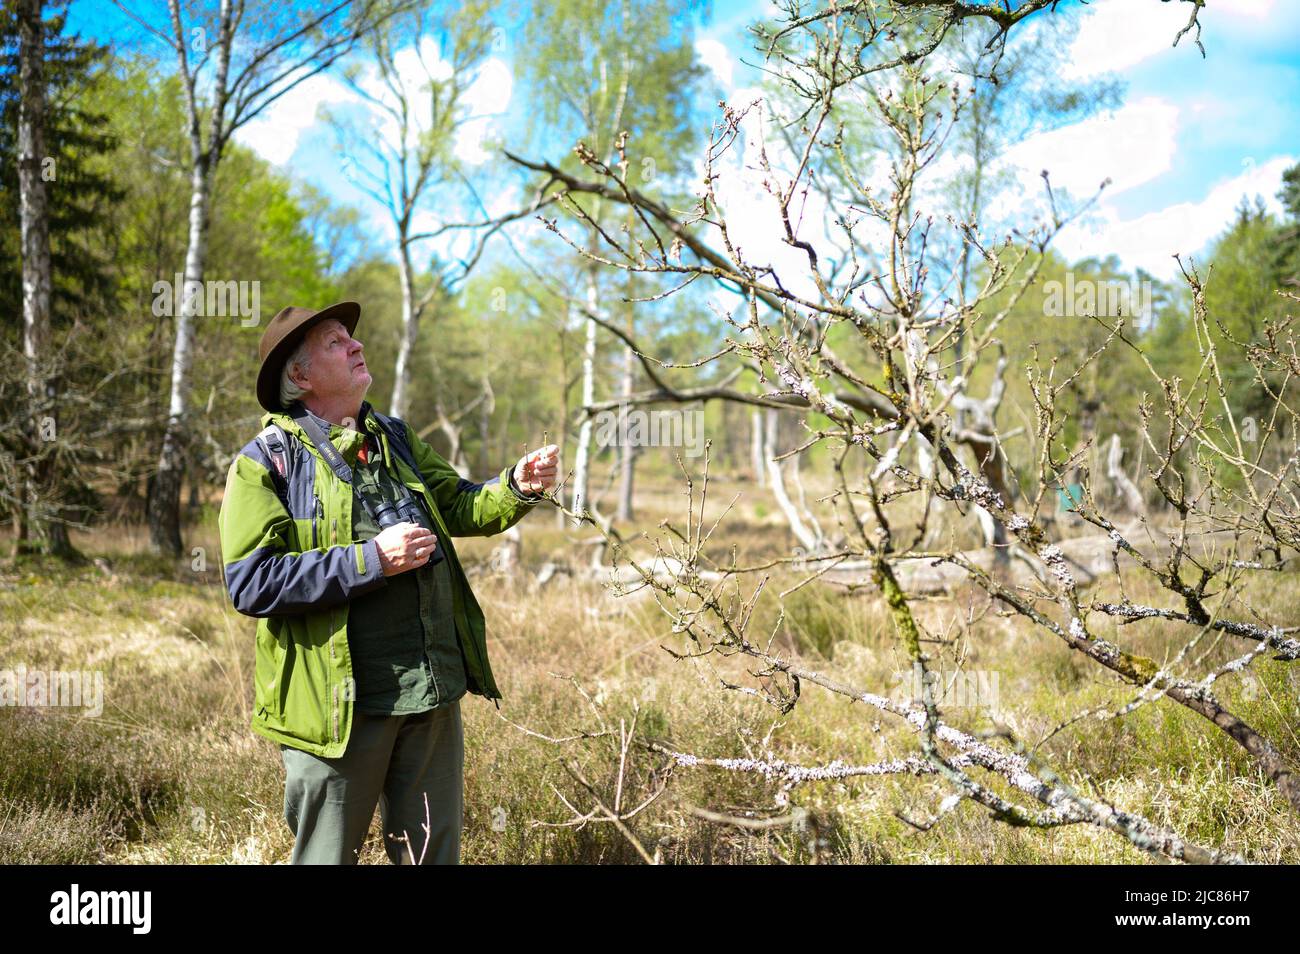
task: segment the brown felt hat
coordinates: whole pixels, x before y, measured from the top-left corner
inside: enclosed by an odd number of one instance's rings
[[[319,310],[290,306],[283,309],[274,316],[263,335],[259,347],[261,364],[257,379],[256,391],[259,404],[268,411],[280,412],[284,410],[280,402],[280,377],[284,362],[311,328],[325,320],[337,318],[346,328],[349,335],[353,334],[360,315],[360,304],[354,301],[342,301]]]

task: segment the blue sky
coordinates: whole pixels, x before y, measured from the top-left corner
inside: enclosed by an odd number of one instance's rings
[[[1035,182],[1038,168],[1050,169],[1053,183],[1085,196],[1105,177],[1113,179],[1094,215],[1059,235],[1055,246],[1069,258],[1116,253],[1128,268],[1141,267],[1165,279],[1176,275],[1173,252],[1198,255],[1229,221],[1242,195],[1260,195],[1275,212],[1281,171],[1300,160],[1300,0],[1211,0],[1201,16],[1206,57],[1202,58],[1188,34],[1173,48],[1173,37],[1186,22],[1188,5],[1154,0],[1064,0],[1059,11],[1077,21],[1077,37],[1057,67],[1064,78],[1080,78],[1112,73],[1126,82],[1125,100],[1118,109],[1013,145],[1004,160],[1026,170],[1024,181]],[[368,201],[341,170],[334,134],[317,119],[317,105],[345,106],[352,97],[338,80],[317,76],[289,94],[236,137],[274,163],[282,163],[342,201],[367,206]],[[757,87],[759,72],[739,61],[759,62],[743,26],[754,16],[777,14],[775,6],[736,0],[714,0],[709,20],[697,32],[696,49],[731,105],[743,102]],[[505,43],[500,57],[489,64],[472,93],[477,120],[463,136],[461,154],[485,165],[505,162],[481,150],[479,141],[519,114]],[[140,40],[143,33],[108,0],[72,0],[70,27],[105,41]],[[508,209],[519,198],[502,189],[491,198],[492,211]],[[377,236],[386,232],[383,216],[369,204]]]

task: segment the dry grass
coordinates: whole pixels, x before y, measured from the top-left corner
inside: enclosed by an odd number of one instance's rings
[[[0,747],[7,761],[0,788],[0,862],[283,863],[293,844],[282,814],[283,772],[277,747],[249,732],[253,622],[231,609],[215,569],[216,533],[209,523],[190,532],[210,564],[206,572],[142,556],[143,534],[128,529],[79,538],[78,546],[111,559],[116,574],[24,564],[0,575],[0,666],[104,671],[106,706],[98,719],[58,710],[0,710]],[[617,730],[635,723],[635,736],[702,757],[758,756],[768,735],[774,755],[801,764],[864,763],[912,753],[915,737],[894,719],[807,685],[794,712],[780,719],[754,696],[721,690],[715,673],[752,687],[742,659],[673,660],[662,648],[688,649],[651,596],[614,600],[597,585],[561,577],[538,593],[529,581],[492,576],[484,566],[492,540],[457,541],[487,615],[493,666],[505,697],[500,711],[478,696],[465,699],[466,811],[462,858],[465,863],[637,863],[639,855],[607,822],[574,825],[560,795],[587,810],[593,802],[563,767],[570,762],[612,805],[620,763]],[[925,863],[1150,862],[1118,837],[1082,825],[1047,832],[1007,827],[968,802],[924,834],[894,816],[929,819],[949,790],[932,777],[900,776],[807,784],[791,790],[790,805],[775,805],[776,786],[757,775],[706,767],[672,767],[634,743],[624,766],[622,805],[637,805],[668,775],[666,792],[629,824],[644,844],[671,863]],[[1071,783],[1207,845],[1225,846],[1263,862],[1300,861],[1300,820],[1223,734],[1174,704],[1161,700],[1119,720],[1079,722],[1052,737],[1040,750]],[[1120,705],[1131,696],[1103,672],[1017,620],[989,612],[983,595],[973,590],[915,604],[941,666],[997,674],[1000,717],[1025,739],[1037,742],[1082,708]],[[807,587],[788,598],[776,645],[846,683],[888,694],[907,667],[876,598]],[[1297,760],[1300,671],[1265,657],[1252,679],[1220,682],[1218,690],[1242,716]],[[738,510],[718,551],[735,543],[746,563],[788,553],[793,541],[770,512]],[[580,534],[556,527],[547,513],[524,522],[526,566],[567,553]],[[702,821],[689,812],[692,805],[735,814],[779,815],[806,808],[808,825],[752,832]],[[1290,576],[1246,595],[1277,622],[1295,624],[1300,582]],[[1167,628],[1146,621],[1107,635],[1159,660],[1177,648]],[[638,517],[643,528],[683,509],[680,495],[661,491]],[[972,706],[947,713],[956,725],[973,730],[989,726],[991,713]],[[760,601],[754,632],[771,631],[779,608],[769,596]],[[376,816],[362,861],[386,864]],[[1247,647],[1226,642],[1211,649],[1209,661],[1227,660]],[[548,742],[601,728],[602,721],[616,736]],[[738,488],[717,487],[718,513]]]

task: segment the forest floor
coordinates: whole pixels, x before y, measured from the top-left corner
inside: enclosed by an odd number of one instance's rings
[[[560,575],[539,589],[531,575],[546,560],[568,559],[594,531],[558,528],[549,513],[533,513],[523,523],[523,575],[503,576],[488,568],[492,539],[457,539],[457,547],[486,615],[491,662],[503,696],[500,708],[473,694],[462,699],[465,739],[464,863],[638,863],[642,857],[565,767],[574,765],[608,807],[635,808],[666,784],[663,793],[626,822],[643,847],[668,863],[1155,863],[1116,834],[1083,824],[1047,829],[1012,827],[967,800],[925,832],[903,820],[927,823],[953,789],[936,776],[890,775],[804,782],[784,793],[761,773],[676,762],[644,746],[647,739],[698,758],[778,758],[801,765],[864,764],[918,754],[917,737],[902,720],[805,682],[794,710],[783,716],[758,694],[727,690],[719,679],[757,689],[754,661],[735,656],[674,660],[692,647],[651,595],[614,597],[597,582]],[[284,863],[293,843],[283,816],[283,769],[277,746],[250,731],[255,621],[234,611],[220,580],[216,524],[211,511],[185,534],[191,554],[175,562],[146,555],[144,529],[130,526],[73,535],[76,546],[108,563],[68,570],[40,561],[0,566],[0,669],[100,671],[104,681],[103,712],[93,717],[73,708],[0,706],[0,863]],[[1134,698],[1135,690],[970,588],[914,601],[936,668],[960,677],[942,707],[946,721],[970,732],[1006,724],[1072,786],[1196,842],[1261,862],[1300,862],[1300,817],[1226,734],[1167,698],[1147,703],[1118,718],[1072,718],[1088,709],[1114,712]],[[775,638],[773,649],[846,684],[885,695],[907,691],[910,667],[878,594],[810,584],[787,596],[781,625],[775,594],[800,578],[778,570],[755,607],[751,633]],[[1300,766],[1300,666],[1262,656],[1248,675],[1221,678],[1214,691],[1235,711]],[[790,532],[760,508],[741,511],[718,531],[717,550],[736,542],[743,565],[790,553]],[[1117,629],[1097,616],[1100,634],[1160,662],[1179,652],[1181,633],[1147,620]],[[1249,604],[1279,626],[1300,623],[1300,577],[1250,583]],[[1249,644],[1225,636],[1196,648],[1201,671],[1248,651]],[[704,819],[696,809],[752,818],[796,816],[797,822],[753,829]],[[650,528],[681,507],[668,493],[649,499],[636,525]],[[386,864],[377,813],[361,861]],[[1138,581],[1126,584],[1130,599],[1167,605],[1159,593]],[[972,770],[997,792],[1015,797],[1000,779]],[[581,825],[565,801],[593,817]],[[1101,580],[1097,592],[1117,592],[1113,581]]]

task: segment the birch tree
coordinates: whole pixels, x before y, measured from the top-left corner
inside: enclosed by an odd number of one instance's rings
[[[49,170],[45,139],[46,103],[44,3],[40,0],[18,0],[20,101],[18,151],[22,261],[23,337],[29,436],[24,507],[19,507],[19,547],[32,529],[46,536],[51,554],[65,556],[72,552],[65,525],[57,519],[38,518],[40,497],[53,491],[53,454],[46,431],[58,422],[52,417],[56,389],[50,373],[51,308],[52,286],[46,181]]]
[[[566,0],[560,3],[523,4],[523,28],[517,61],[526,94],[538,103],[532,139],[560,136],[565,145],[573,143],[575,157],[559,164],[569,169],[589,155],[612,167],[617,164],[625,132],[634,133],[644,148],[635,165],[624,165],[620,174],[649,192],[662,195],[688,167],[697,137],[690,123],[693,93],[704,75],[691,45],[692,3],[680,2],[642,6],[626,0],[613,5],[593,0]],[[588,500],[598,371],[598,325],[609,318],[601,283],[601,271],[588,260],[570,292],[560,283],[551,289],[585,319],[582,350],[581,405],[571,487],[573,510],[580,511]],[[586,252],[599,247],[600,233],[625,213],[595,194],[586,208],[570,207],[566,211],[584,223]],[[630,494],[634,456],[625,457],[625,492]]]
[[[163,43],[174,57],[185,95],[190,200],[183,283],[172,298],[179,301],[172,355],[168,415],[147,510],[152,550],[175,556],[181,554],[180,497],[198,319],[204,302],[213,180],[226,146],[234,134],[295,87],[331,66],[353,48],[360,36],[407,5],[406,0],[328,0],[320,3],[286,4],[267,2],[251,5],[242,0],[218,0],[214,2],[170,0],[146,10],[114,1],[149,36]]]
[[[427,4],[388,21],[368,33],[363,42],[365,60],[349,63],[342,74],[348,86],[360,99],[368,112],[358,119],[339,107],[325,112],[337,132],[348,178],[383,208],[391,224],[401,284],[402,324],[389,412],[404,419],[410,412],[411,382],[422,321],[465,280],[482,250],[479,243],[464,260],[443,265],[431,254],[427,269],[417,262],[420,250],[430,248],[434,239],[453,236],[467,165],[457,154],[458,140],[468,125],[480,119],[465,96],[492,52],[495,33],[491,2]],[[438,404],[438,418],[454,445],[453,463],[462,463],[456,414]],[[443,221],[430,227],[421,223],[421,216],[431,216],[436,209]]]

